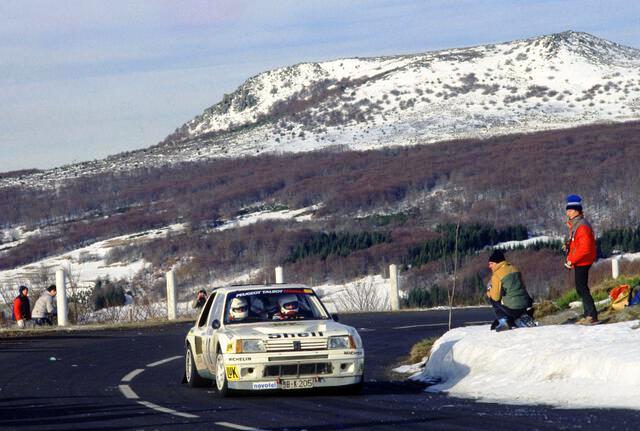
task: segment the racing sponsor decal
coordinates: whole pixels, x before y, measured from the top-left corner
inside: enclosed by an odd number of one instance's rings
[[[322,337],[324,336],[323,332],[317,331],[319,332],[312,332],[290,333],[272,333],[268,334],[268,339],[290,338],[294,338],[317,337]]]
[[[240,297],[258,295],[283,294],[313,294],[313,291],[310,289],[270,289],[266,290],[260,290],[243,292],[239,292],[234,295],[236,297]]]
[[[233,343],[229,342],[226,347],[226,352],[224,353],[232,353],[234,351],[234,347]]]
[[[230,362],[249,362],[253,360],[252,357],[231,357],[227,359]]]
[[[237,366],[233,365],[229,366],[225,366],[226,374],[227,379],[230,381],[236,381],[240,379],[240,377]]]
[[[361,356],[362,354],[362,352],[357,350],[347,350],[342,352],[344,353],[342,354],[348,355]]]
[[[254,382],[252,385],[252,389],[257,390],[263,390],[275,389],[279,388],[277,382],[273,381],[271,382]]]

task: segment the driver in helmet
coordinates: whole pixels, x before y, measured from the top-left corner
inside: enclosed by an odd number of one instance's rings
[[[248,301],[244,298],[236,298],[238,297],[232,299],[229,308],[229,314],[228,318],[229,322],[241,322],[247,318],[249,309],[248,305]]]
[[[287,294],[279,297],[278,300],[279,310],[273,316],[273,320],[279,320],[296,319],[300,317],[298,313],[299,311],[299,304],[297,296],[293,294]]]

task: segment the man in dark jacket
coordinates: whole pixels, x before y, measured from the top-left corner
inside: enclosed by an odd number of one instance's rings
[[[594,324],[598,323],[598,316],[594,301],[588,286],[588,272],[595,260],[597,255],[595,235],[591,226],[584,218],[582,204],[582,198],[578,195],[570,195],[567,197],[566,214],[568,219],[567,224],[569,231],[569,235],[565,243],[565,249],[568,253],[566,258],[565,267],[569,269],[574,269],[576,291],[581,298],[584,312],[584,317],[577,322],[581,324]]]
[[[206,301],[207,297],[206,290],[202,289],[200,289],[197,294],[197,296],[192,303],[192,308],[197,310],[202,308],[204,305]]]
[[[493,329],[499,332],[517,326],[534,326],[533,319],[527,313],[527,309],[532,306],[532,299],[526,290],[520,273],[516,267],[506,261],[504,254],[501,250],[495,249],[489,257],[489,267],[492,272],[491,280],[487,292],[488,300],[494,309],[497,320]]]
[[[24,329],[27,321],[31,320],[31,313],[30,302],[28,296],[29,289],[25,286],[19,286],[19,295],[14,299],[13,304],[13,317],[17,324],[19,328]]]

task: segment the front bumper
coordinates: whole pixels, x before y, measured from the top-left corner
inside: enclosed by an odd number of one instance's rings
[[[283,381],[299,380],[312,381],[312,388],[347,386],[363,382],[364,366],[364,353],[362,349],[334,352],[326,350],[320,351],[295,352],[248,354],[229,354],[224,357],[227,374],[227,384],[230,389],[243,390],[264,390],[283,389]]]

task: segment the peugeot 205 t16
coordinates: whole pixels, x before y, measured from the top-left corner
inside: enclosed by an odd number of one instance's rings
[[[221,287],[214,290],[207,300],[195,324],[188,332],[185,343],[185,381],[192,387],[209,385],[214,381],[219,395],[224,397],[234,390],[292,390],[331,387],[343,387],[346,392],[358,392],[362,387],[364,379],[364,352],[360,336],[354,328],[335,321],[311,288],[301,285],[279,285],[262,286],[258,285]]]

